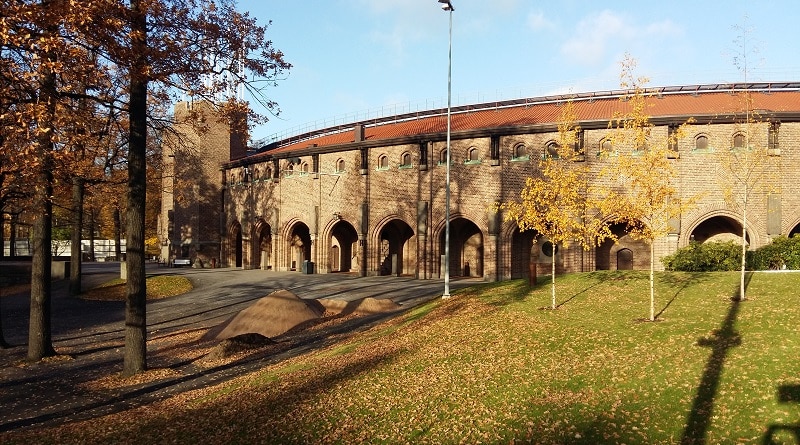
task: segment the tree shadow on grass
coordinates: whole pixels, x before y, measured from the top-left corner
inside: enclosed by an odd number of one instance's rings
[[[660,276],[660,282],[669,285],[670,289],[675,289],[675,292],[660,311],[656,313],[654,318],[657,319],[666,311],[677,298],[688,286],[696,284],[704,280],[707,275],[704,273],[696,273],[676,274],[668,273]]]
[[[468,292],[473,292],[477,295],[483,295],[486,302],[491,305],[496,306],[501,306],[525,300],[535,287],[530,287],[527,280],[523,279],[508,281],[497,283],[488,283],[471,286]]]
[[[575,293],[567,299],[556,305],[557,309],[569,303],[580,295],[585,294],[590,290],[598,286],[601,282],[599,279],[592,284],[589,285],[583,289]]]
[[[763,440],[763,445],[773,445],[781,443],[786,443],[787,439],[785,436],[786,432],[793,437],[792,443],[800,443],[800,423],[796,424],[779,424],[775,423],[769,425],[766,430]],[[778,399],[779,403],[789,403],[800,404],[800,385],[781,385],[778,389]]]
[[[630,279],[630,274],[625,272],[613,271],[596,271],[594,272],[590,272],[583,275],[590,283],[583,289],[576,292],[561,302],[556,305],[556,310],[571,302],[578,297],[588,293],[591,289],[595,288],[607,280],[614,280],[614,281]],[[546,284],[550,284],[549,280]],[[543,309],[551,309],[547,307]]]
[[[720,328],[713,331],[711,336],[699,338],[696,345],[711,348],[711,354],[707,362],[692,405],[681,440],[681,444],[688,445],[705,444],[708,430],[713,416],[714,402],[726,359],[731,348],[741,345],[741,338],[735,327],[741,303],[738,297],[739,291],[738,286],[732,298],[727,314]],[[753,273],[749,273],[746,278],[746,285],[748,285]]]
[[[396,360],[408,351],[402,348],[388,348],[384,351],[357,355],[347,360],[340,361],[340,365],[329,367],[319,367],[312,364],[297,364],[297,377],[291,377],[294,367],[279,368],[271,372],[263,372],[261,376],[253,378],[251,388],[242,390],[240,397],[226,397],[227,388],[221,388],[216,394],[212,394],[202,408],[173,413],[165,413],[165,421],[170,422],[173,415],[184,418],[179,424],[184,425],[189,431],[172,430],[176,438],[196,434],[204,428],[194,428],[194,423],[206,420],[218,425],[220,431],[230,428],[230,433],[240,441],[254,443],[295,443],[305,432],[314,430],[314,421],[292,417],[293,410],[316,399],[322,394],[338,389],[342,384]],[[160,424],[158,419],[139,425],[138,430],[131,431],[130,438],[139,438],[141,434],[152,435],[151,423]],[[214,439],[221,441],[229,438],[225,432]],[[271,425],[265,426],[265,419],[270,419]],[[276,380],[281,380],[281,384],[271,384]],[[241,401],[244,396],[250,400]]]
[[[496,306],[501,306],[516,302],[523,301],[530,296],[533,291],[540,289],[549,289],[551,284],[551,275],[542,275],[537,277],[536,284],[530,285],[528,280],[521,279],[499,283],[488,283],[476,285],[470,288],[477,293],[488,295],[486,303]],[[585,294],[593,288],[601,284],[602,280],[598,275],[592,275],[592,273],[584,275],[592,279],[592,283],[587,286],[583,289],[576,292],[560,303],[556,305],[556,310],[581,295]],[[550,306],[548,306],[542,309],[550,309]]]

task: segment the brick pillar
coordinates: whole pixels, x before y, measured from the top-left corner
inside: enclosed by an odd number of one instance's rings
[[[499,281],[499,266],[498,262],[500,246],[500,237],[497,235],[490,234],[484,247],[484,280],[491,282]]]

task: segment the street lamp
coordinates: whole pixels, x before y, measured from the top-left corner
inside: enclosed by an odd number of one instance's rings
[[[454,8],[450,0],[438,0],[443,10],[449,13],[449,29],[448,52],[448,89],[446,147],[447,152],[446,157],[446,179],[445,190],[446,194],[445,213],[445,218],[446,222],[445,229],[444,290],[442,298],[450,298],[449,279],[450,251],[450,195],[451,133],[451,78],[452,56],[452,15]]]

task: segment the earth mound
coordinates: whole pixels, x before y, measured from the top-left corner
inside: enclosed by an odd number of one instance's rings
[[[229,338],[222,341],[212,349],[206,357],[206,359],[213,360],[221,360],[232,356],[240,352],[258,348],[276,343],[275,341],[260,334],[252,333],[248,333]]]
[[[221,324],[211,329],[203,336],[203,340],[224,340],[244,334],[259,334],[265,337],[272,338],[284,333],[294,327],[310,320],[319,319],[324,313],[324,307],[315,300],[304,300],[287,290],[278,290],[258,300],[251,306],[239,312]]]
[[[366,315],[389,312],[399,310],[401,306],[389,299],[377,299],[372,297],[368,297],[358,300],[348,301],[333,299],[322,299],[318,302],[329,311],[343,315],[353,314]]]

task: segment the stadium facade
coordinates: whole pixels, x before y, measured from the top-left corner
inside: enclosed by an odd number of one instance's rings
[[[437,279],[443,274],[445,211],[446,110],[438,109],[342,125],[274,141],[249,150],[221,123],[211,122],[205,133],[177,124],[192,148],[164,149],[166,170],[160,229],[164,257],[187,257],[232,267],[304,271],[308,273],[354,272],[364,276],[398,274]],[[609,91],[522,99],[457,107],[452,109],[450,243],[450,276],[480,277],[492,281],[526,277],[531,263],[548,271],[554,258],[559,271],[589,271],[605,269],[644,269],[649,267],[649,246],[626,235],[623,226],[612,227],[620,239],[587,251],[574,245],[552,254],[545,240],[531,232],[520,232],[514,222],[491,210],[495,203],[517,200],[526,178],[535,173],[538,160],[559,137],[557,126],[564,103],[572,101],[578,117],[581,160],[596,172],[606,160],[596,154],[609,147],[609,122],[616,112],[626,112],[628,91]],[[796,185],[800,176],[800,83],[781,82],[648,88],[647,103],[655,137],[665,137],[679,125],[692,120],[669,156],[678,171],[676,183],[682,195],[700,197],[694,208],[682,214],[673,231],[655,243],[657,259],[689,243],[741,238],[740,212],[726,203],[719,179],[721,172],[715,153],[754,144],[768,148],[768,183],[748,204],[747,241],[752,249],[764,245],[777,236],[800,232],[800,202]],[[757,115],[757,122],[744,131],[742,124],[750,113]],[[193,107],[183,102],[176,107],[177,118]],[[742,95],[749,99],[746,111]]]

